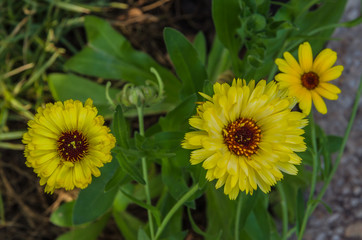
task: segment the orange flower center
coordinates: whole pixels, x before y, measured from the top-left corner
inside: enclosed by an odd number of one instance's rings
[[[319,78],[317,74],[313,72],[307,72],[309,73],[304,73],[301,78],[302,84],[303,86],[309,90],[315,89],[319,84]]]
[[[63,132],[61,136],[59,138],[57,142],[58,143],[58,147],[57,149],[60,155],[64,161],[75,162],[81,160],[87,154],[89,145],[87,140],[84,135],[76,130],[71,131]]]
[[[244,156],[248,157],[257,152],[260,141],[261,135],[261,131],[254,121],[250,119],[245,118],[241,118],[231,123],[226,127],[224,128],[222,133],[224,138],[224,142],[232,153],[238,156],[244,155]]]

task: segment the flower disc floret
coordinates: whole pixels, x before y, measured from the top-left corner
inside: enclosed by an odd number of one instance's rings
[[[341,91],[339,88],[329,82],[338,78],[342,74],[343,68],[341,65],[333,66],[337,59],[337,53],[329,49],[325,49],[319,53],[315,59],[313,60],[312,48],[307,41],[299,46],[298,53],[298,58],[299,62],[288,52],[283,53],[284,59],[277,58],[275,62],[281,72],[274,77],[279,83],[281,89],[287,89],[289,97],[295,97],[299,103],[300,109],[307,115],[311,112],[312,101],[318,111],[323,114],[327,113],[327,108],[323,98],[330,100],[338,100],[338,95]]]
[[[115,139],[108,127],[104,126],[104,120],[102,116],[97,116],[97,110],[93,105],[92,100],[88,99],[83,106],[83,103],[77,100],[68,100],[64,102],[47,103],[45,107],[38,108],[34,119],[28,122],[28,132],[24,134],[23,141],[25,148],[26,165],[33,168],[35,173],[40,177],[40,184],[45,185],[45,192],[53,193],[55,189],[62,188],[69,190],[76,188],[86,188],[92,182],[92,176],[100,176],[99,168],[113,159],[110,152],[115,145]]]
[[[182,146],[187,149],[192,149],[190,160],[191,164],[197,164],[202,163],[202,167],[207,170],[206,178],[210,181],[217,179],[216,188],[224,187],[224,193],[228,195],[230,199],[235,199],[241,190],[251,194],[259,187],[265,193],[270,191],[272,186],[284,177],[282,172],[294,175],[298,173],[295,165],[300,164],[301,159],[295,152],[305,151],[306,145],[302,136],[304,132],[302,128],[308,124],[304,114],[290,111],[295,104],[294,99],[288,98],[285,91],[280,91],[278,86],[275,82],[267,83],[263,79],[256,85],[254,79],[247,84],[244,80],[233,80],[232,85],[216,83],[214,87],[214,95],[210,96],[200,93],[206,100],[198,105],[196,115],[190,118],[189,124],[197,130],[186,133]]]

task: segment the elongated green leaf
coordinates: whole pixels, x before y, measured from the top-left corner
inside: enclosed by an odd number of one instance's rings
[[[204,66],[206,63],[206,61],[207,49],[205,35],[200,31],[195,37],[193,44],[194,47],[198,53],[199,57],[199,58]]]
[[[149,56],[141,51],[134,50],[129,42],[122,35],[112,28],[108,22],[100,18],[93,16],[87,16],[84,21],[88,40],[88,46],[81,51],[66,62],[65,66],[67,70],[74,71],[81,74],[109,79],[122,80],[138,84],[142,84],[148,79],[156,82],[156,78],[150,71],[151,67],[155,68],[161,77],[164,83],[166,98],[165,102],[177,102],[179,97],[180,82],[177,79],[170,71],[160,65]]]
[[[143,208],[146,209],[150,210],[155,219],[156,219],[157,225],[160,225],[161,223],[161,218],[160,211],[155,207],[151,205],[149,205],[139,200],[126,192],[121,190],[125,197],[129,198],[131,201]]]
[[[204,66],[201,61],[197,52],[190,42],[179,32],[177,30],[170,28],[165,28],[164,33],[164,39],[166,44],[167,50],[174,65],[177,74],[182,81],[182,88],[181,93],[183,96],[187,96],[196,93],[202,89],[204,81],[208,79],[206,71]]]
[[[122,107],[119,104],[116,108],[115,115],[114,113],[113,126],[114,134],[116,138],[117,142],[117,145],[121,146],[123,148],[128,148],[128,140],[130,136],[129,135],[129,128],[123,113]]]
[[[96,240],[98,236],[102,231],[106,225],[108,220],[110,216],[109,212],[103,216],[98,220],[92,223],[88,224],[84,226],[78,226],[74,229],[58,237],[56,240]]]
[[[297,198],[296,218],[297,237],[300,230],[303,220],[305,213],[305,205],[304,200],[303,193],[301,189],[298,189]]]
[[[105,187],[107,183],[112,177],[114,173],[118,167],[118,163],[114,158],[112,161],[100,169],[101,173],[101,176],[93,179],[91,184],[85,189],[80,192],[75,204],[73,211],[73,222],[75,225],[84,223],[92,221],[98,218],[111,208],[114,199],[118,190],[117,188],[114,188],[109,191],[105,192]]]
[[[245,192],[241,192],[239,198],[242,198],[242,205],[241,210],[240,225],[237,227],[240,229],[244,228],[244,226],[249,215],[252,211],[256,204],[258,199],[258,196],[263,193],[260,193],[260,190],[257,190],[253,195],[245,194]]]
[[[70,99],[77,99],[84,102],[90,97],[93,101],[95,106],[97,106],[98,110],[101,115],[109,114],[113,112],[109,108],[109,104],[106,98],[106,90],[105,86],[96,83],[84,78],[71,74],[60,74],[57,73],[49,75],[49,85],[51,92],[53,96],[56,100],[64,101]],[[114,98],[118,91],[118,90],[110,88],[109,91],[110,97]]]
[[[131,178],[127,176],[127,173],[120,167],[118,167],[115,173],[112,178],[108,181],[105,187],[105,191],[109,191],[111,189],[115,187],[119,187],[120,185],[131,181]]]
[[[144,223],[137,218],[133,216],[125,211],[121,211],[123,212],[113,212],[113,216],[117,225],[118,228],[122,234],[123,237],[128,240],[137,240],[137,230],[144,227]]]
[[[220,74],[224,73],[226,70],[230,69],[231,65],[231,61],[229,52],[224,46],[219,39],[217,35],[216,35],[213,42],[211,50],[208,57],[207,66],[207,71],[211,84],[214,84],[218,78]],[[206,93],[211,95],[211,92]]]
[[[343,138],[339,136],[329,135],[328,137],[327,135],[326,148],[327,146],[327,151],[331,153],[337,152],[340,148],[342,144]]]
[[[166,150],[167,149],[174,149],[180,146],[181,142],[184,137],[184,132],[179,131],[175,132],[160,132],[155,134],[151,137],[147,139],[143,146],[144,148],[151,149],[157,149],[161,148]]]
[[[72,217],[73,209],[75,202],[76,201],[71,201],[73,202],[68,202],[61,205],[57,210],[52,213],[50,217],[50,221],[54,224],[58,226],[64,227],[68,227],[72,226]]]
[[[133,179],[141,184],[145,184],[145,182],[143,178],[141,173],[140,168],[136,167],[127,157],[125,154],[124,155],[121,149],[119,149],[115,148],[114,151],[116,154],[114,155],[116,159],[117,159],[120,166],[123,170],[125,172]]]
[[[223,193],[223,189],[215,189],[215,186],[213,184],[209,184],[206,193],[206,200],[208,204],[206,206],[208,225],[206,230],[207,236],[217,236],[222,230],[222,235],[221,239],[234,239],[234,233],[233,228],[235,224],[235,219],[236,201],[231,200]],[[208,240],[212,240],[216,238],[212,237],[210,238],[205,238]]]
[[[141,228],[139,228],[137,238],[137,240],[150,240],[149,236],[147,235],[145,231]]]
[[[176,211],[176,212],[170,220],[165,228],[162,233],[159,239],[176,240],[181,239],[185,239],[186,237],[186,232],[182,230],[183,209],[181,208]],[[165,216],[176,203],[177,202],[170,194],[166,193],[162,197],[159,201],[158,205],[161,212],[162,216]]]
[[[195,94],[192,95],[188,97],[174,109],[167,114],[166,117],[160,118],[159,122],[161,126],[163,131],[174,131],[185,130],[189,128],[188,119],[195,111],[195,109],[196,99],[197,99]]]
[[[212,15],[215,27],[216,32],[218,37],[222,43],[229,51],[231,58],[234,72],[237,76],[241,76],[241,62],[238,57],[242,44],[239,38],[236,37],[236,31],[240,26],[239,15],[241,11],[239,1],[231,0],[212,0]]]
[[[183,170],[180,168],[176,168],[173,163],[171,159],[167,159],[165,158],[163,159],[162,160],[162,179],[164,183],[168,188],[169,193],[176,199],[174,200],[180,199],[189,189],[185,180]],[[194,201],[190,201],[185,203],[188,207],[195,208],[195,203]]]
[[[262,237],[259,239],[268,240],[270,239],[270,228],[269,223],[268,204],[268,196],[260,192],[259,197],[259,198],[256,205],[253,210],[255,217],[258,228],[259,226],[259,231],[258,231]],[[248,228],[246,225],[246,229]]]

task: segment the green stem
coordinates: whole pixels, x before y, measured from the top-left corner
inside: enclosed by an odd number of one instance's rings
[[[288,216],[287,201],[285,192],[282,183],[280,183],[276,185],[282,199],[280,205],[281,203],[282,213],[282,239],[285,240],[287,239],[288,229]]]
[[[311,137],[313,150],[312,154],[313,158],[312,157],[313,163],[312,180],[311,185],[308,201],[309,203],[313,198],[314,194],[317,180],[318,170],[318,165],[319,159],[317,145],[316,133],[315,128],[315,124],[313,114],[313,112],[311,112],[309,118],[310,116],[310,123]]]
[[[345,147],[355,119],[358,108],[359,102],[360,96],[361,98],[362,88],[362,77],[361,77],[358,89],[356,95],[350,118],[340,149],[336,160],[334,165],[321,190],[319,193],[315,202],[317,203],[320,202],[326,191],[338,167],[342,157]],[[307,221],[309,217],[313,212],[317,206],[317,204],[308,204],[306,212],[304,216],[301,228],[298,235],[298,240],[302,240],[304,232],[306,227]]]
[[[236,214],[235,227],[234,231],[235,240],[239,240],[240,239],[239,236],[240,217],[241,216],[242,202],[243,202],[242,197],[239,197],[239,201],[238,202],[236,212],[237,210]]]
[[[147,204],[151,206],[151,200],[149,187],[148,174],[146,158],[144,157],[142,157],[142,165],[143,177],[145,181],[145,186],[146,200]],[[141,136],[145,136],[144,127],[143,107],[144,106],[137,106],[138,119],[139,125],[139,131]],[[153,223],[152,212],[148,209],[147,208],[148,217],[150,228],[151,239],[153,240],[155,235],[154,234],[154,227]]]
[[[199,187],[198,184],[195,184],[180,200],[175,204],[167,214],[161,223],[160,226],[157,231],[156,234],[155,240],[157,240],[160,236],[162,232],[172,217],[181,206],[197,191]]]

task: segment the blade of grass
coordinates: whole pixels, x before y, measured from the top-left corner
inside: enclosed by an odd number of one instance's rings
[[[0,137],[0,141],[7,140],[11,140],[18,139],[22,138],[22,137],[25,132],[26,131],[13,131],[15,132],[1,133]]]

